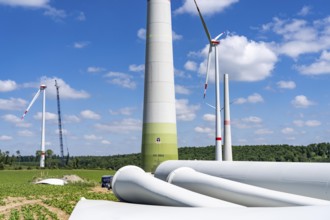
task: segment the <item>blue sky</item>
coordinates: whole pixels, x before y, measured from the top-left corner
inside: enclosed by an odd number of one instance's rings
[[[118,0],[79,1],[39,0],[0,0],[0,150],[14,153],[18,150],[24,155],[29,155],[40,149],[41,109],[41,97],[36,101],[22,122],[20,118],[42,82],[47,85],[46,149],[52,149],[56,154],[60,153],[58,133],[56,93],[54,79],[60,86],[60,91],[65,153],[69,149],[71,155],[110,155],[140,152],[141,143],[145,48],[146,1]],[[329,94],[330,74],[330,3],[325,0],[260,1],[218,0],[197,0],[212,37],[224,31],[228,33],[221,41],[219,48],[220,73],[229,73],[230,86],[232,135],[233,145],[278,144],[305,145],[320,142],[330,142],[330,99]],[[178,140],[179,147],[214,145],[214,110],[205,103],[214,104],[214,76],[210,75],[207,97],[203,101],[203,88],[208,47],[208,42],[194,4],[192,0],[172,0],[172,18]]]

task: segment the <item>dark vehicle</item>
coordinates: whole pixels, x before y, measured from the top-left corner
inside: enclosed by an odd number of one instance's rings
[[[101,183],[102,183],[101,187],[104,188],[112,189],[110,188],[112,188],[111,184],[113,176],[111,175],[104,175],[103,177],[102,175]]]

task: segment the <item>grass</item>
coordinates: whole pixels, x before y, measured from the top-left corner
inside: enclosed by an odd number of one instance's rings
[[[0,207],[13,206],[13,208],[8,211],[0,213],[0,219],[21,219],[22,216],[36,216],[35,219],[40,219],[40,216],[46,216],[46,219],[60,219],[55,212],[50,210],[46,207],[53,207],[69,215],[70,215],[74,207],[81,197],[85,197],[87,199],[97,199],[117,201],[116,197],[113,194],[106,190],[99,192],[94,192],[92,189],[96,186],[100,186],[101,176],[114,174],[114,171],[98,170],[4,170],[0,172]],[[63,186],[58,186],[33,184],[33,180],[40,178],[61,178],[65,175],[76,175],[86,180],[82,183],[70,184]],[[25,205],[13,204],[13,202],[8,202],[8,198],[17,198],[17,203],[28,200],[33,201],[33,204]],[[36,200],[38,204],[34,204]]]

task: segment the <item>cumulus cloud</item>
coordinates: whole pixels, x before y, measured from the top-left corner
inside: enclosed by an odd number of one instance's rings
[[[270,47],[266,43],[262,42],[257,42],[250,40],[243,36],[228,36],[221,41],[221,45],[218,49],[221,56],[219,56],[219,63],[222,72],[228,73],[231,80],[252,82],[257,81],[263,80],[270,76],[274,68],[277,61],[277,56]],[[209,53],[209,46],[207,45],[201,52],[205,60],[200,64],[199,73],[206,74],[208,51]],[[215,73],[214,65],[210,65],[210,73]],[[214,81],[214,74],[210,74],[210,81]],[[214,59],[212,52],[211,59]],[[215,62],[211,62],[211,64]]]
[[[258,135],[267,135],[275,133],[271,130],[267,129],[259,129],[254,132],[254,133]]]
[[[123,88],[134,89],[136,88],[136,84],[133,80],[133,77],[130,75],[124,73],[116,72],[110,72],[103,76],[111,79],[107,81],[107,82],[111,84],[117,85]]]
[[[9,80],[0,80],[0,92],[7,92],[12,91],[16,89],[17,89],[17,85],[15,81]]]
[[[77,123],[81,121],[79,117],[75,115],[64,115],[64,118],[65,122],[70,123]]]
[[[147,39],[146,38],[146,29],[142,28],[140,28],[137,33],[138,38],[142,39],[143,40]]]
[[[187,70],[192,71],[196,71],[197,69],[197,63],[193,61],[188,61],[184,64],[184,68]]]
[[[294,100],[291,101],[291,103],[294,107],[299,108],[305,108],[310,107],[310,106],[315,104],[315,103],[309,100],[308,99],[306,96],[302,95],[299,95],[295,97]]]
[[[34,133],[32,131],[28,130],[20,130],[19,132],[18,130],[18,135],[22,137],[30,137],[34,136]]]
[[[78,17],[77,15],[76,20],[81,21],[85,21],[86,19],[85,13],[83,12],[79,12]]]
[[[26,101],[20,98],[10,98],[8,99],[0,99],[0,110],[19,110],[23,111],[23,110],[27,103]]]
[[[293,121],[293,124],[298,127],[305,127],[303,126],[312,127],[316,127],[321,125],[321,122],[317,120],[305,120],[307,121],[300,120],[297,120]]]
[[[232,121],[232,125],[240,129],[245,129],[249,128],[260,127],[262,123],[262,119],[260,117],[254,116],[244,117],[246,118],[237,119]]]
[[[192,92],[187,88],[185,86],[179,85],[175,85],[175,91],[177,94],[188,95]]]
[[[277,84],[278,88],[285,89],[292,89],[296,88],[296,85],[294,81],[281,81],[277,82]]]
[[[205,114],[204,113],[203,118],[204,121],[215,122],[216,118],[214,114]]]
[[[5,114],[7,115],[3,115],[1,118],[5,121],[13,124],[17,127],[22,127],[26,128],[31,126],[31,124],[27,123],[23,120],[21,120],[21,118],[15,115],[11,114]]]
[[[300,55],[310,53],[316,53],[329,48],[330,46],[330,40],[329,42],[330,34],[328,28],[330,21],[328,17],[320,20],[316,20],[311,22],[301,19],[286,19],[286,20],[275,17],[272,22],[267,24],[263,25],[263,31],[271,31],[277,34],[282,37],[282,42],[277,45],[276,49],[279,54],[283,54],[293,58],[297,59]]]
[[[137,108],[127,107],[123,107],[125,108],[121,108],[115,111],[110,109],[109,111],[111,115],[132,115],[132,114],[136,109]]]
[[[177,120],[182,121],[190,121],[194,120],[196,116],[196,112],[200,109],[200,105],[189,105],[189,100],[187,99],[177,99],[176,102],[176,112]]]
[[[11,136],[5,135],[1,135],[0,137],[0,141],[9,141],[13,139]]]
[[[49,1],[50,0],[0,0],[0,4],[9,5],[9,6],[24,7],[28,7],[39,8],[46,7],[48,5]]]
[[[204,133],[209,134],[213,132],[213,129],[212,129],[208,127],[202,127],[198,126],[194,128],[195,132],[200,133]]]
[[[223,1],[215,0],[208,0],[206,1],[197,1],[197,3],[203,16],[211,15],[217,13],[224,11],[225,9],[229,7],[233,4],[238,2],[240,0],[221,0]],[[174,11],[174,14],[182,14],[187,13],[197,15],[198,13],[195,4],[192,0],[184,0],[184,5]]]
[[[89,134],[91,135],[84,135],[84,139],[86,140],[90,140],[95,141],[96,140],[100,140],[103,138],[101,136],[97,136],[93,134]]]
[[[87,47],[90,43],[86,41],[82,41],[80,42],[75,42],[73,43],[73,47],[77,49],[81,49]]]
[[[251,95],[246,98],[242,98],[242,97],[235,100],[234,104],[238,104],[253,103],[251,104],[259,103],[264,101],[261,95],[257,93],[255,93]]]
[[[47,112],[45,114],[45,119],[48,120],[54,120],[54,121],[58,119],[58,115],[53,113]],[[40,112],[36,113],[33,117],[35,118],[33,119],[40,120],[42,119],[42,112]]]
[[[47,86],[46,93],[47,91],[47,96],[54,97],[56,97],[57,91],[56,93],[55,80],[56,80],[59,87],[60,98],[63,99],[82,99],[89,98],[90,96],[86,91],[82,90],[78,90],[71,88],[71,86],[67,84],[64,80],[56,77],[44,77],[46,76],[42,77],[40,81]]]
[[[91,110],[84,110],[80,112],[81,117],[85,118],[86,119],[98,120],[102,117],[100,115],[96,113]]]
[[[330,74],[330,52],[326,51],[322,51],[322,53],[319,58],[313,63],[309,65],[297,65],[296,67],[299,72],[305,75],[313,75]]]
[[[99,130],[104,131],[116,133],[129,133],[133,131],[140,131],[142,126],[141,124],[142,124],[140,120],[129,118],[127,118],[120,121],[116,121],[108,124],[96,124],[95,127],[96,128]]]
[[[309,6],[303,6],[302,8],[298,13],[298,15],[303,16],[304,16],[308,15],[311,11],[311,7]]]
[[[87,70],[88,73],[99,73],[105,71],[105,69],[101,67],[96,67],[90,66],[92,67],[88,67]]]
[[[283,128],[281,131],[281,133],[285,134],[288,135],[286,134],[290,134],[294,133],[294,129],[289,127],[285,127],[287,128]]]
[[[0,5],[6,5],[14,7],[20,7],[38,9],[43,9],[44,11],[44,15],[49,17],[55,21],[60,21],[63,19],[67,17],[67,15],[65,11],[60,9],[57,9],[49,5],[50,1],[48,0],[0,0]]]
[[[133,64],[129,66],[129,71],[136,72],[143,72],[145,69],[145,65],[143,64],[137,65]]]

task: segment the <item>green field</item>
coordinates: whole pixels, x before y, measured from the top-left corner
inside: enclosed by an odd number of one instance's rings
[[[8,219],[12,220],[21,219],[27,219],[29,220],[36,219],[40,220],[45,219],[67,219],[82,196],[88,199],[97,199],[117,201],[116,197],[109,190],[100,187],[101,176],[104,175],[114,174],[114,171],[98,170],[4,170],[0,172],[0,219]],[[65,175],[74,175],[78,176],[84,180],[83,182],[71,183],[64,186],[58,186],[35,184],[33,182],[38,179],[53,178],[61,178]]]

